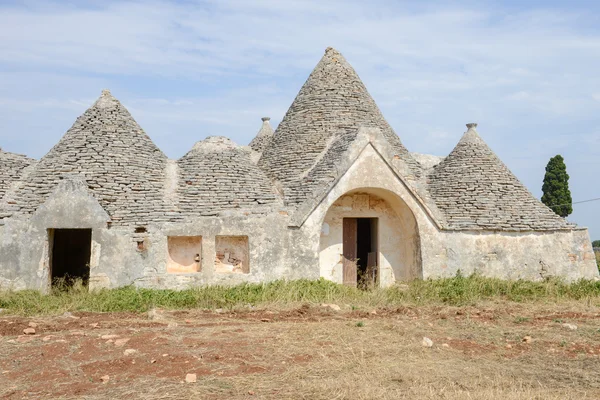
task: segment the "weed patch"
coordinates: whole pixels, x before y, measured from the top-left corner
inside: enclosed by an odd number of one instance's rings
[[[236,286],[208,286],[183,290],[149,289],[127,287],[90,291],[78,284],[53,290],[49,295],[32,290],[13,291],[9,290],[0,291],[0,307],[7,313],[22,315],[50,315],[73,311],[108,312],[145,312],[155,307],[169,309],[230,309],[253,306],[269,306],[282,307],[306,303],[331,303],[350,305],[354,309],[369,307],[396,307],[404,305],[429,305],[442,304],[455,306],[474,305],[482,301],[493,300],[517,302],[557,302],[565,300],[581,300],[600,305],[600,282],[585,280],[569,283],[556,279],[537,282],[519,280],[511,281],[473,276],[465,277],[460,275],[451,278],[420,280],[383,289],[361,290],[333,283],[323,279],[313,281],[307,280],[286,281],[282,280],[259,284],[243,284]]]

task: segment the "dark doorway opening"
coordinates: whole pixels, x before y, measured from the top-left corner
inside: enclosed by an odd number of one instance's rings
[[[81,280],[83,285],[87,286],[89,280],[90,270],[91,247],[92,229],[53,229],[49,231],[51,246],[50,260],[51,282],[53,286],[72,286],[77,280]]]
[[[343,218],[343,284],[351,286],[357,286],[361,288],[370,288],[376,286],[377,280],[378,228],[378,218]]]

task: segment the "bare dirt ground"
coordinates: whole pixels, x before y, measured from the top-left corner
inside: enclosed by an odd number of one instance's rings
[[[353,311],[347,305],[339,312],[317,305],[304,305],[292,310],[208,311],[155,311],[148,314],[95,313],[75,313],[57,317],[26,318],[0,315],[0,399],[38,399],[57,398],[118,399],[375,399],[600,399],[600,309],[575,303],[560,305],[491,304],[477,307],[405,307],[397,309]],[[196,374],[196,382],[186,382],[186,374]],[[423,337],[430,338],[433,344],[430,348],[423,344]],[[23,331],[32,326],[36,334],[25,335]]]

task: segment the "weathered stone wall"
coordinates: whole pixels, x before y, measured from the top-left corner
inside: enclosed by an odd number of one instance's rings
[[[568,280],[583,278],[597,278],[598,274],[587,230],[583,229],[566,231],[528,232],[508,232],[444,231],[439,228],[423,205],[371,145],[367,145],[356,160],[312,211],[301,227],[291,231],[289,258],[292,265],[315,265],[319,263],[320,249],[318,245],[328,212],[340,197],[357,191],[373,193],[385,199],[398,214],[412,213],[416,222],[420,245],[421,274],[422,278],[453,276],[460,270],[467,275],[476,272],[486,276],[507,279],[523,278],[536,280],[546,276],[561,276]],[[324,272],[320,275],[339,282],[339,276],[327,271],[330,267],[326,264]]]
[[[495,232],[442,232],[439,236],[423,237],[423,246],[433,250],[427,252],[427,262],[424,266],[424,278],[448,277],[453,276],[460,270],[462,274],[467,275],[474,273],[505,279],[518,279],[537,280],[552,276],[561,277],[569,281],[584,278],[590,279],[599,277],[587,230],[581,229],[567,232],[523,232],[517,233]]]
[[[149,226],[144,250],[138,250],[136,243],[132,242],[129,230],[114,228],[92,228],[92,252],[89,285],[91,289],[107,287],[112,288],[132,284],[143,287],[183,289],[187,287],[209,284],[236,284],[244,282],[260,282],[286,277],[284,261],[287,238],[285,218],[281,215],[259,218],[229,218],[225,220],[213,217],[203,218],[187,225],[171,226]],[[50,281],[48,228],[55,226],[42,224],[32,225],[29,220],[11,220],[0,228],[0,287],[18,289],[31,288],[47,291]],[[249,236],[249,272],[241,274],[219,273],[215,270],[216,237],[222,235],[237,235],[241,233]],[[202,235],[201,272],[168,273],[167,268],[169,260],[168,236],[197,236]],[[69,225],[68,228],[90,228],[82,225]]]

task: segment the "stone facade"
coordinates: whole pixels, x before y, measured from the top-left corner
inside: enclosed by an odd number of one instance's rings
[[[484,142],[472,123],[453,151],[444,158],[408,152],[381,113],[354,70],[338,51],[328,48],[274,133],[267,117],[249,147],[239,146],[225,137],[210,137],[200,142],[178,160],[169,160],[152,142],[121,103],[106,91],[74,124],[56,146],[38,162],[0,150],[0,287],[48,289],[54,276],[52,263],[59,251],[64,260],[77,251],[55,238],[58,229],[63,237],[85,230],[91,239],[84,263],[89,270],[89,288],[117,287],[123,285],[178,288],[208,284],[223,284],[320,277],[347,284],[349,248],[358,246],[364,231],[350,233],[344,219],[376,219],[370,229],[372,262],[376,261],[378,285],[385,286],[409,279],[451,276],[460,271],[504,278],[540,279],[558,275],[568,280],[599,277],[587,230],[566,222],[533,197]]]

